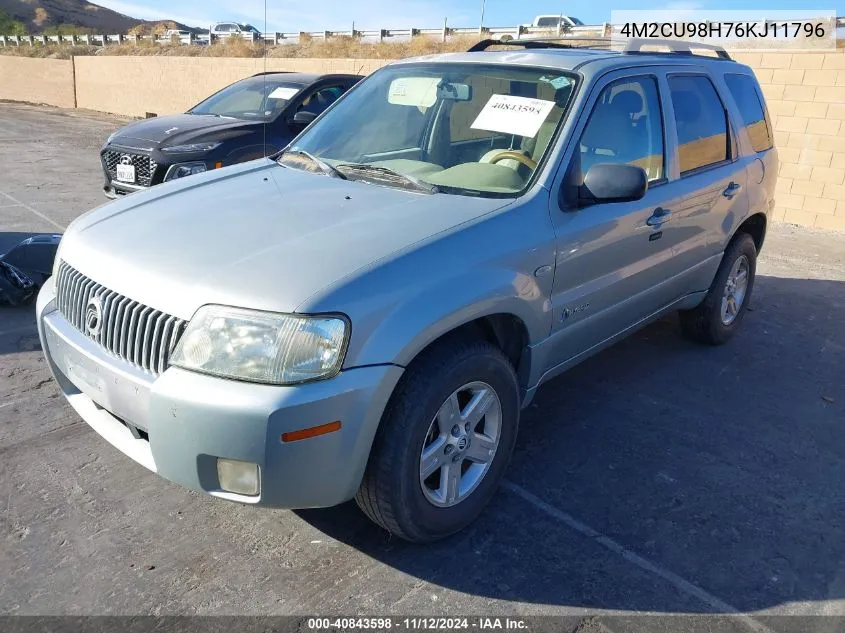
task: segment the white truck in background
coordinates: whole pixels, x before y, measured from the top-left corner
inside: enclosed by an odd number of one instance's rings
[[[501,32],[493,34],[491,38],[506,42],[525,35],[532,36],[537,35],[542,36],[561,35],[568,32],[574,27],[579,27],[584,26],[583,22],[576,17],[559,14],[554,15],[550,14],[536,16],[532,23],[520,25],[514,32]]]
[[[575,26],[584,26],[583,22],[576,17],[559,14],[555,15],[547,14],[549,15],[540,15],[536,16],[531,24],[523,24],[523,27],[535,29],[541,29],[556,30],[559,28],[564,31]]]

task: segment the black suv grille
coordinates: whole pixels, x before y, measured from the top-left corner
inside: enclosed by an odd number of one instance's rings
[[[146,187],[150,187],[158,164],[148,155],[126,152],[115,150],[107,150],[103,155],[103,160],[105,168],[111,180],[116,180],[118,164],[132,164],[135,168],[136,180],[135,184]]]

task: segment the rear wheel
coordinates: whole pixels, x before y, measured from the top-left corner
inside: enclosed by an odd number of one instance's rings
[[[753,239],[749,234],[742,233],[737,235],[727,248],[717,273],[705,299],[699,306],[691,310],[680,312],[681,325],[685,335],[692,339],[706,344],[717,345],[727,342],[738,328],[745,314],[753,289],[756,272],[756,247]]]
[[[463,529],[477,517],[492,497],[507,467],[516,437],[519,415],[519,391],[514,369],[499,349],[488,342],[447,340],[422,354],[408,369],[388,404],[374,443],[365,475],[356,498],[357,503],[370,518],[390,532],[410,541],[427,542],[442,538]]]

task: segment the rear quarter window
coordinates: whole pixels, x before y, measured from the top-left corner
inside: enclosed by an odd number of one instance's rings
[[[760,152],[773,148],[773,142],[763,106],[756,84],[756,80],[748,75],[734,74],[726,74],[724,78],[732,97],[737,105],[742,118],[742,123],[749,135],[754,151]]]

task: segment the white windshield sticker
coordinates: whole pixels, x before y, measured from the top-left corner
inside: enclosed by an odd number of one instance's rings
[[[441,78],[423,77],[406,77],[393,80],[389,87],[388,100],[389,104],[422,107],[430,107],[437,101],[437,86],[441,82]]]
[[[270,99],[281,99],[288,100],[298,93],[299,89],[295,88],[285,87],[278,87],[269,94],[267,98]]]
[[[555,105],[552,101],[508,95],[493,94],[471,126],[471,128],[517,135],[532,138],[536,136],[542,124]]]

